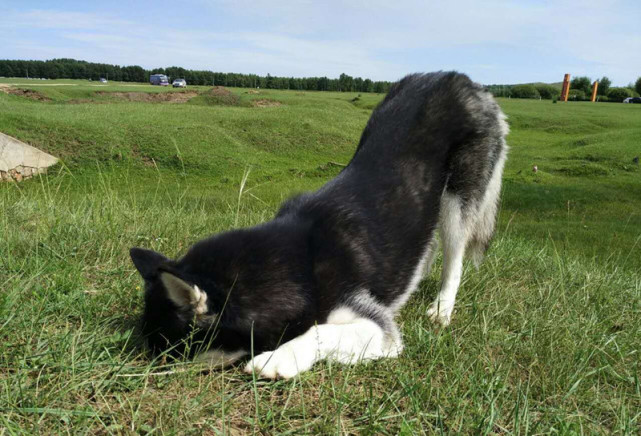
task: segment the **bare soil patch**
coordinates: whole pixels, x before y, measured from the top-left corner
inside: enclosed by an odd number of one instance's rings
[[[135,157],[140,158],[145,166],[150,167],[156,167],[156,163],[154,159],[146,154],[142,153],[138,146],[135,143],[132,147],[132,153]]]
[[[0,92],[3,92],[7,94],[21,96],[32,100],[41,101],[51,101],[51,99],[43,95],[38,92],[33,90],[27,89],[14,88],[3,84],[5,86],[0,86]]]
[[[252,100],[252,105],[255,107],[277,107],[282,105],[282,103],[278,101],[274,100],[266,99],[260,99],[256,100]]]
[[[225,88],[220,86],[216,86],[211,89],[204,94],[208,103],[214,105],[221,105],[236,106],[240,104],[240,99],[238,95],[234,94]]]
[[[198,95],[198,93],[194,91],[174,92],[151,93],[141,92],[115,92],[97,91],[96,95],[109,97],[121,100],[136,102],[149,102],[172,103],[184,103],[188,101],[192,98]]]

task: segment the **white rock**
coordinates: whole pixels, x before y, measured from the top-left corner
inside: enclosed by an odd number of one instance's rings
[[[8,173],[11,170],[15,170],[27,177],[33,174],[39,173],[58,162],[57,158],[5,134],[0,133],[0,172],[4,172]]]

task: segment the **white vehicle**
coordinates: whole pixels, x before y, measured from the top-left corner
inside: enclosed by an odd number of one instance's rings
[[[107,79],[103,78],[100,78],[99,81],[101,83],[106,83],[108,82]]]
[[[172,82],[172,86],[175,88],[178,87],[182,88],[186,88],[187,84],[185,79],[176,79]]]

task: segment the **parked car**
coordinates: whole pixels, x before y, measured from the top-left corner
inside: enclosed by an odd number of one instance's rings
[[[167,86],[169,85],[169,77],[163,74],[154,74],[150,76],[150,82],[152,85]]]
[[[629,103],[634,103],[641,104],[641,97],[635,97],[631,98],[631,99]]]
[[[99,81],[101,83],[106,83],[108,82],[107,79],[103,78],[100,78]]]
[[[173,87],[175,88],[179,87],[182,88],[186,88],[187,84],[185,79],[175,79],[172,84]]]

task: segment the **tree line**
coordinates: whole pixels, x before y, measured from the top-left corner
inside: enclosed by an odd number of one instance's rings
[[[485,87],[497,97],[520,98],[547,99],[556,100],[560,98],[561,90],[561,85],[553,85],[541,83],[533,84],[507,85],[490,85]],[[596,79],[599,83],[597,89],[597,97],[598,101],[606,101],[619,102],[628,97],[641,96],[641,76],[637,80],[635,84],[631,83],[624,87],[612,87],[610,79],[606,76],[600,79]],[[584,76],[576,76],[570,82],[570,88],[568,96],[568,100],[581,101],[589,101],[591,98],[593,82],[591,78]]]
[[[0,60],[0,77],[25,77],[51,79],[77,79],[96,80],[103,78],[110,80],[128,82],[148,82],[150,74],[165,74],[172,79],[183,78],[191,85],[212,85],[233,87],[304,90],[387,93],[392,82],[382,81],[377,81],[341,74],[339,78],[333,79],[326,77],[309,77],[301,78],[272,76],[268,74],[264,76],[253,74],[229,73],[216,72],[205,70],[192,70],[179,67],[158,68],[147,70],[137,65],[129,66],[122,66],[89,62],[72,59],[61,58],[43,61],[31,60]]]
[[[97,80],[101,78],[117,81],[148,83],[150,74],[165,74],[172,79],[183,78],[191,85],[214,85],[230,87],[330,91],[387,93],[392,83],[387,81],[374,81],[342,74],[338,78],[332,79],[325,77],[308,77],[302,78],[249,74],[216,72],[207,70],[192,70],[174,66],[147,70],[137,65],[125,66],[89,62],[73,59],[62,58],[43,61],[29,60],[0,60],[0,77],[24,77],[54,79],[76,79]],[[484,87],[496,97],[548,99],[559,99],[561,90],[560,85],[538,84],[504,85],[489,85]],[[636,82],[625,87],[611,87],[611,80],[605,76],[599,79],[598,91],[599,101],[622,101],[625,97],[641,96],[641,76]],[[590,100],[592,81],[589,77],[580,76],[572,79],[570,86],[569,100]]]

